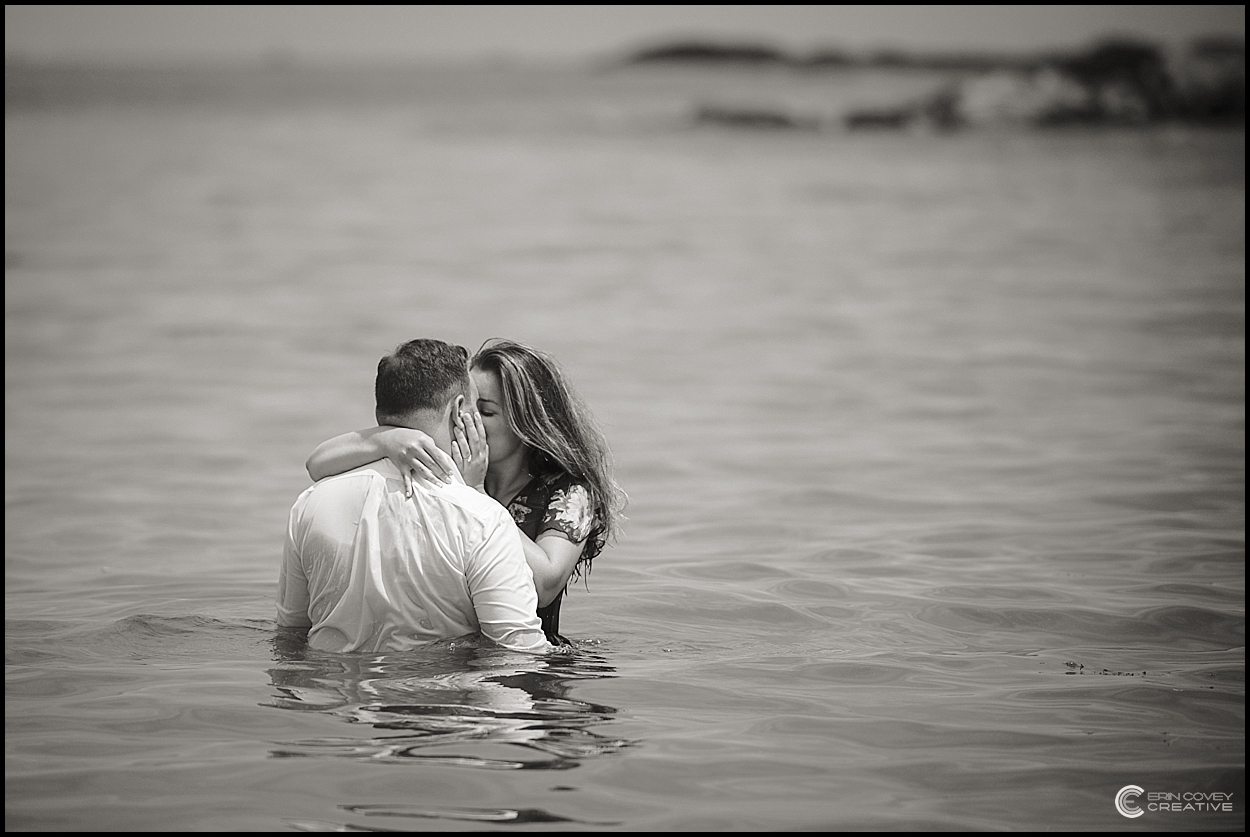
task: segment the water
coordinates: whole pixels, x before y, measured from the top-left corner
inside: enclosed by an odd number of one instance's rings
[[[641,830],[1131,828],[1242,830],[1244,818],[1244,130],[908,135],[746,132],[691,127],[686,117],[700,104],[777,104],[814,111],[914,94],[921,77],[449,71],[300,74],[277,71],[83,78],[10,72],[6,121],[6,829],[434,830],[499,828]],[[463,641],[394,656],[321,655],[274,630],[272,600],[287,510],[307,482],[301,463],[321,439],[371,423],[372,371],[380,354],[416,335],[472,345],[502,335],[554,352],[605,424],[631,501],[624,535],[566,600],[562,625],[578,647],[572,657],[537,661]],[[1151,792],[1233,792],[1233,812],[1117,814],[1112,797],[1130,783]]]

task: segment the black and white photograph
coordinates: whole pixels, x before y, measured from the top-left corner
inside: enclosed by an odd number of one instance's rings
[[[1245,5],[866,5],[6,5],[5,10],[5,831],[397,832],[1245,831]]]

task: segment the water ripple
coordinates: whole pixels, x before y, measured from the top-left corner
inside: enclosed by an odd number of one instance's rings
[[[360,656],[317,653],[288,639],[283,646],[284,655],[269,673],[278,692],[268,703],[274,708],[316,713],[334,722],[403,734],[353,736],[331,735],[280,742],[270,750],[273,757],[327,757],[399,764],[405,763],[467,767],[494,770],[568,770],[586,759],[617,754],[637,742],[603,735],[592,729],[612,722],[617,711],[610,706],[578,700],[568,693],[575,682],[614,677],[613,670],[601,656],[578,650],[566,657],[543,659],[505,653],[485,642],[442,642],[405,654]]]
[[[539,808],[485,808],[422,806],[409,804],[355,804],[338,806],[347,812],[368,817],[379,817],[448,820],[495,825],[527,825],[541,823],[566,823],[589,826],[606,827],[619,826],[619,822],[596,822],[561,816]],[[301,820],[286,820],[287,824],[298,831],[315,832],[332,831],[385,832],[419,830],[415,824],[409,828],[387,828],[349,823]]]
[[[1129,647],[1166,643],[1170,649],[1223,650],[1244,646],[1244,615],[1234,615],[1195,606],[1166,606],[1146,609],[1133,615],[1122,615],[1078,608],[1035,608],[1005,607],[995,608],[963,604],[925,606],[917,615],[918,620],[951,630],[970,632],[1017,632],[1034,637],[1034,641],[1043,636],[1084,643],[1094,641]]]

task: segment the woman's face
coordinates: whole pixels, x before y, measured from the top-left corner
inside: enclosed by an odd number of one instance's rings
[[[504,397],[498,373],[475,368],[470,372],[478,391],[477,410],[481,415],[490,448],[489,455],[492,462],[504,460],[516,453],[524,444],[510,426],[506,418]]]

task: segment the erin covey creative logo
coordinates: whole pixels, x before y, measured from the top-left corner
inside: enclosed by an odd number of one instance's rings
[[[1147,792],[1137,785],[1127,785],[1119,790],[1115,797],[1115,807],[1122,816],[1129,818],[1139,817],[1148,812],[1173,813],[1198,812],[1233,812],[1233,794],[1221,792],[1189,791],[1182,792],[1168,791],[1157,791]]]

